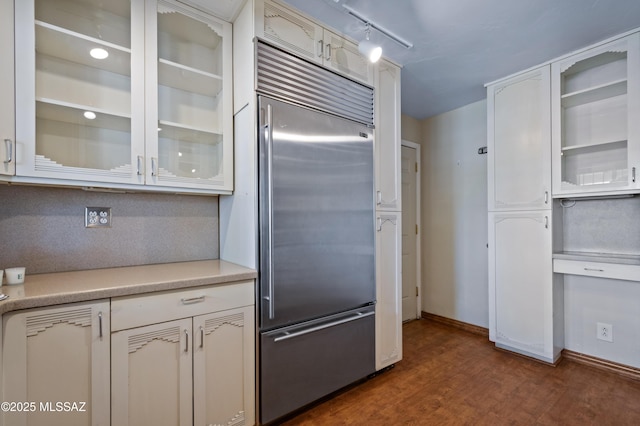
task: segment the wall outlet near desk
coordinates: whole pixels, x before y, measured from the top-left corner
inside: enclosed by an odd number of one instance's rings
[[[111,208],[107,207],[86,207],[85,212],[85,228],[111,228]]]
[[[597,325],[597,333],[596,335],[597,339],[609,342],[613,342],[613,326],[610,324],[602,323],[598,322]]]

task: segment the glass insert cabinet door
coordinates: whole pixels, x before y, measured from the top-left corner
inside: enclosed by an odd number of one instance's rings
[[[147,92],[152,95],[148,101],[146,130],[148,139],[147,182],[165,186],[214,187],[231,189],[232,177],[232,148],[228,141],[232,134],[231,75],[231,25],[179,4],[158,1],[155,16],[148,16],[147,29],[151,30],[155,25],[156,44],[149,49],[157,51],[147,53],[157,58],[154,72],[148,72],[147,76],[155,73],[157,80],[147,79]]]
[[[25,0],[16,2],[16,175],[21,177],[62,180],[64,184],[124,187],[128,185],[179,188],[205,192],[231,193],[233,172],[231,66],[231,24],[173,0]]]
[[[639,188],[637,175],[640,164],[639,115],[640,111],[640,34],[634,34],[573,56],[552,65],[553,119],[553,156],[554,194],[571,194],[618,191]]]
[[[135,181],[132,158],[132,141],[144,138],[141,122],[144,103],[141,80],[143,53],[141,43],[136,44],[132,36],[132,25],[137,13],[142,16],[143,6],[126,0],[36,0],[16,2],[16,127],[17,175],[94,181],[131,183]]]

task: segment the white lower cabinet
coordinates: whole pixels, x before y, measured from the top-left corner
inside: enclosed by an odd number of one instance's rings
[[[111,404],[113,424],[120,426],[148,424],[159,425],[250,425],[254,423],[254,309],[253,282],[237,284],[114,299],[112,305],[115,330],[112,335],[111,360],[112,399]],[[164,316],[166,321],[145,325],[141,324],[157,320]],[[144,313],[151,309],[157,314],[151,318]]]
[[[402,237],[401,212],[378,212],[376,216],[376,292],[377,296],[376,311],[376,371],[389,366],[402,359],[402,311],[401,272],[402,258],[401,243]]]
[[[490,340],[495,341],[496,346],[549,362],[555,362],[559,356],[563,343],[563,290],[562,281],[552,273],[552,221],[551,210],[541,211],[489,212],[489,318]]]
[[[109,300],[103,300],[12,312],[4,315],[2,349],[3,375],[2,379],[3,401],[29,405],[27,411],[3,411],[1,424],[15,426],[29,425],[68,426],[110,426],[110,367]]]
[[[192,350],[189,338],[192,333],[191,318],[115,332],[112,337],[112,416],[114,424],[123,426],[147,424],[162,425],[192,425]]]

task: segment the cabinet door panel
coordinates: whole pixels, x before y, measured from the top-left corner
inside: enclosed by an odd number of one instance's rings
[[[192,363],[191,318],[120,331],[112,334],[112,415],[113,423],[122,426],[147,424],[173,426],[178,425],[183,426],[192,425]]]
[[[401,124],[400,111],[400,68],[386,61],[380,61],[376,74],[375,107],[375,140],[376,182],[377,210],[401,210],[401,141],[400,128]]]
[[[376,287],[377,298],[375,319],[376,323],[376,370],[379,370],[402,359],[402,310],[401,274],[402,260],[401,251],[402,239],[401,212],[378,212],[377,217],[376,250]]]
[[[323,28],[311,21],[279,5],[266,1],[264,2],[264,19],[263,36],[265,39],[277,44],[294,53],[309,60],[322,63],[323,53]]]
[[[4,328],[3,354],[4,370],[3,385],[5,392],[3,398],[7,401],[29,401],[38,404],[34,411],[26,413],[4,413],[4,424],[19,425],[36,424],[59,425],[109,425],[109,302],[93,302],[68,305],[63,307],[36,309],[8,314],[3,318]],[[55,412],[57,402],[85,403],[82,411]]]
[[[233,182],[232,107],[231,25],[184,5],[147,0],[148,8],[157,12],[147,14],[147,53],[149,57],[157,57],[157,61],[147,62],[146,85],[147,89],[146,176],[145,180],[148,185],[156,185],[187,188],[231,190]]]
[[[489,243],[490,323],[491,337],[498,345],[552,362],[554,361],[554,296],[552,266],[552,219],[549,211],[534,211],[530,212],[489,213]]]
[[[324,64],[334,70],[355,79],[366,83],[373,84],[373,66],[359,51],[357,45],[325,29],[324,34]]]
[[[194,317],[194,424],[254,424],[254,332],[254,317],[253,306]]]
[[[20,176],[120,183],[139,183],[133,166],[132,151],[144,138],[142,126],[136,126],[143,117],[144,100],[142,82],[144,56],[141,38],[133,38],[135,22],[142,22],[142,1],[132,2],[121,0],[100,4],[86,0],[72,2],[61,0],[16,2],[16,22],[20,23],[16,28],[16,147],[18,153],[16,174]],[[92,52],[99,48],[105,56],[99,58]]]
[[[488,142],[489,210],[526,210],[550,208],[551,190],[551,142],[550,113],[550,72],[547,66],[488,88]]]

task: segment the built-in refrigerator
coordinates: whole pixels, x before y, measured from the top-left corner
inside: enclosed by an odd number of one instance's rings
[[[259,47],[258,88],[266,88],[258,96],[259,192],[259,289],[258,296],[260,361],[259,366],[260,422],[266,424],[375,372],[375,263],[374,160],[372,127],[363,122],[372,116],[372,105],[360,122],[339,114],[340,110],[328,112],[309,103],[315,82],[326,77],[338,83],[330,85],[338,92],[317,97],[322,103],[333,97],[343,97],[352,103],[354,94],[363,89],[366,100],[373,90],[322,69],[286,54],[266,45]],[[270,89],[281,77],[284,83],[281,91]],[[299,97],[288,95],[296,84]],[[306,67],[320,76],[316,78],[305,68],[297,68]],[[342,85],[349,89],[337,90]]]

